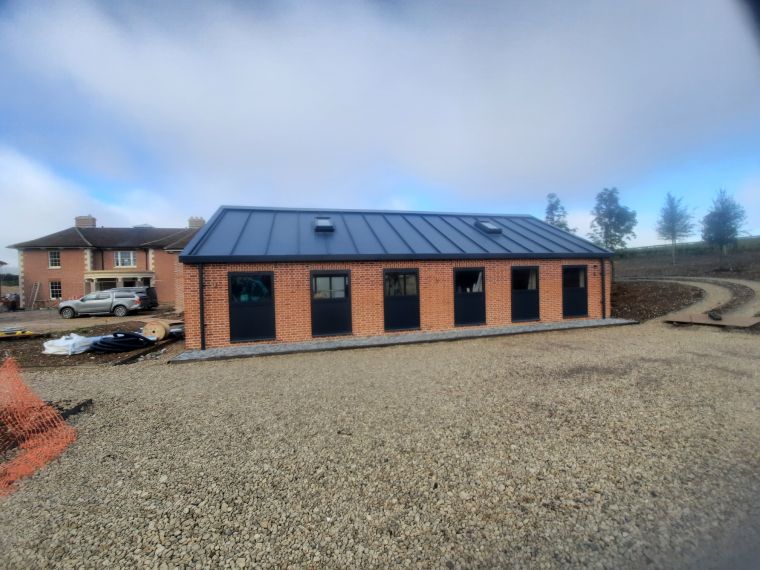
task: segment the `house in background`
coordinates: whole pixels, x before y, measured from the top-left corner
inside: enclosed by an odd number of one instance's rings
[[[60,299],[80,298],[89,292],[123,286],[151,286],[156,287],[159,303],[173,305],[182,311],[182,266],[178,260],[178,255],[205,222],[201,217],[190,217],[187,228],[158,228],[147,226],[124,228],[97,227],[93,215],[75,217],[75,226],[46,236],[8,246],[19,251],[19,283],[22,307],[34,308],[55,306]]]
[[[372,336],[409,331],[443,331],[457,327],[497,327],[526,322],[557,322],[569,319],[604,319],[611,313],[611,253],[575,235],[555,228],[531,216],[384,211],[312,210],[222,207],[188,244],[180,256],[185,286],[185,323],[186,347],[193,350],[259,342],[296,342],[343,335]]]

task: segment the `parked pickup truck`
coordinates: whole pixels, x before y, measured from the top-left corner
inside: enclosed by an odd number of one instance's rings
[[[61,317],[67,319],[82,315],[109,314],[120,317],[125,316],[131,312],[149,308],[150,301],[147,296],[133,292],[108,290],[91,293],[78,300],[63,301],[59,303],[58,310]]]

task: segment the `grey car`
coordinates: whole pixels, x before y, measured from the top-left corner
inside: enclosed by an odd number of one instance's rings
[[[111,314],[120,317],[126,316],[130,312],[148,308],[150,303],[148,297],[133,292],[119,291],[100,291],[88,294],[77,300],[61,301],[58,306],[58,311],[62,318],[71,318],[82,315]]]

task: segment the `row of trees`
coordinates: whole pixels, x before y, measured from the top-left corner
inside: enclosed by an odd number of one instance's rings
[[[596,203],[592,211],[591,232],[587,235],[593,242],[613,251],[625,247],[628,240],[636,236],[634,229],[637,224],[636,212],[620,203],[618,188],[606,188],[596,195]],[[746,212],[742,206],[724,190],[719,190],[713,201],[712,207],[701,221],[701,237],[707,244],[719,248],[721,256],[725,255],[727,248],[735,243],[746,220]],[[658,238],[671,242],[674,265],[677,242],[696,233],[696,225],[692,214],[681,198],[677,198],[668,192],[656,226]],[[550,193],[547,197],[545,216],[546,222],[558,228],[574,233],[578,230],[569,226],[567,219],[567,212],[556,194]]]

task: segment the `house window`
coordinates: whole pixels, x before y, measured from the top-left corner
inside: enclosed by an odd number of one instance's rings
[[[520,291],[533,291],[538,289],[538,267],[514,267],[512,271],[512,284],[513,290]]]
[[[136,255],[134,251],[115,251],[115,267],[136,267]]]
[[[272,279],[273,275],[270,273],[261,273],[259,274],[241,274],[231,275],[229,279],[230,299],[231,303],[239,304],[260,303],[271,303],[272,299]]]
[[[62,288],[61,281],[49,281],[50,297],[52,299],[62,299]]]
[[[455,289],[457,294],[468,293],[483,293],[483,270],[455,270]]]
[[[312,275],[312,295],[313,299],[342,299],[346,297],[346,292],[348,281],[348,276],[343,274],[337,275]]]
[[[61,266],[60,255],[60,251],[56,250],[48,251],[49,268],[60,268]]]
[[[418,295],[417,277],[417,272],[403,272],[389,271],[384,274],[385,297],[408,296],[414,296]]]

